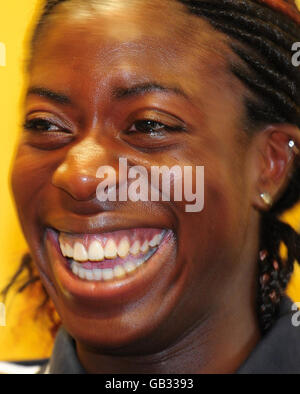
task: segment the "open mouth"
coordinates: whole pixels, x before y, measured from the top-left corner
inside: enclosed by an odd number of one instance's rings
[[[57,291],[62,292],[67,301],[73,307],[82,301],[93,303],[97,306],[101,299],[103,309],[104,303],[108,302],[107,306],[111,306],[112,302],[116,304],[123,304],[127,301],[140,298],[153,286],[154,281],[161,281],[165,278],[164,271],[171,271],[170,263],[175,261],[176,251],[176,244],[174,232],[170,229],[146,228],[133,228],[103,233],[100,231],[94,234],[88,233],[79,234],[60,231],[48,227],[45,240],[49,260],[52,271],[49,275]]]
[[[59,244],[62,255],[67,258],[67,265],[74,275],[82,280],[93,281],[110,281],[120,279],[132,274],[147,262],[156,252],[162,243],[167,231],[159,229],[140,228],[136,229],[122,230],[109,233],[97,234],[79,234],[59,233]]]

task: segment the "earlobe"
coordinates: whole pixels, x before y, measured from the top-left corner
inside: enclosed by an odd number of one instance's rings
[[[260,197],[267,207],[271,207],[273,204],[273,199],[271,195],[267,192],[264,192],[260,194]]]
[[[254,206],[260,210],[269,210],[275,201],[279,199],[287,184],[293,169],[295,159],[299,152],[298,146],[300,147],[300,130],[295,126],[283,124],[270,126],[260,133],[257,139],[258,149],[260,153],[257,158],[259,162],[258,165],[259,173],[257,174],[256,193],[254,197]]]
[[[291,139],[289,142],[289,146],[291,150],[295,156],[298,156],[300,152],[298,147],[296,146],[295,141]],[[300,129],[299,132],[300,134]]]

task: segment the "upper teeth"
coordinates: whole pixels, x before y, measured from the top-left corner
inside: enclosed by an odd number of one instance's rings
[[[85,248],[82,243],[76,242],[73,251],[75,260],[80,261],[87,261],[88,259],[88,254]]]
[[[90,261],[100,261],[104,259],[104,251],[102,245],[97,241],[93,241],[89,247],[88,253],[88,257]]]
[[[137,240],[135,241],[134,242],[130,249],[130,253],[133,255],[137,255],[139,253],[140,249],[140,242]]]
[[[128,256],[128,254],[137,255],[140,253],[146,253],[149,249],[149,247],[153,248],[157,246],[161,243],[163,236],[163,232],[156,234],[150,241],[146,240],[141,245],[140,241],[136,239],[130,244],[128,237],[123,237],[117,245],[113,238],[109,238],[104,245],[95,238],[89,245],[87,249],[78,239],[73,245],[71,241],[66,240],[67,237],[60,236],[59,240],[61,251],[64,256],[80,262],[87,261],[101,261],[105,259],[114,259],[118,257],[124,258]]]
[[[119,256],[123,258],[127,256],[129,252],[130,246],[129,240],[128,239],[124,237],[119,244],[117,252]]]
[[[107,259],[114,259],[117,257],[118,251],[117,247],[114,241],[115,240],[109,239],[106,244],[104,250],[104,254]]]

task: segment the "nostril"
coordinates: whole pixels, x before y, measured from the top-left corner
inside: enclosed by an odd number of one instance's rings
[[[89,175],[80,171],[71,170],[66,166],[62,169],[60,168],[54,175],[52,180],[52,184],[56,187],[66,192],[72,196],[76,200],[83,201],[92,199],[96,195],[96,191],[98,184],[99,180],[95,176]]]

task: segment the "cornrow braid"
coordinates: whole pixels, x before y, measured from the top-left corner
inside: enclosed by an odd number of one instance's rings
[[[284,15],[276,4],[277,11],[269,7],[267,3],[271,6],[271,0],[176,0],[186,6],[188,12],[205,19],[217,30],[222,32],[230,38],[230,44],[232,51],[236,54],[239,61],[230,65],[232,73],[246,86],[251,94],[244,99],[248,117],[245,121],[245,129],[253,133],[257,131],[261,126],[273,123],[288,123],[300,126],[300,77],[299,70],[291,64],[291,49],[294,42],[300,41],[300,28],[298,23],[299,17],[291,18],[291,10]],[[293,270],[295,260],[300,261],[300,236],[287,224],[278,219],[279,215],[297,203],[300,198],[300,165],[296,163],[293,175],[285,192],[268,213],[261,214],[260,238],[260,253],[258,259],[259,270],[257,304],[257,311],[262,333],[266,333],[273,324],[278,315],[280,300],[286,288]],[[71,0],[48,0],[45,4],[43,11],[34,33],[31,44],[32,52],[40,31],[49,15],[54,13],[55,6]],[[280,254],[280,247],[283,242],[287,249],[287,257],[283,258]],[[288,2],[281,2],[281,9],[288,7]]]
[[[299,40],[299,28],[291,21],[288,26],[285,16],[278,14],[254,1],[223,0],[199,1],[178,0],[186,5],[193,14],[206,18],[216,29],[221,31],[233,39],[231,46],[232,50],[243,60],[245,66],[232,64],[232,72],[241,80],[261,99],[255,102],[246,103],[248,110],[248,117],[254,124],[260,122],[282,122],[287,121],[300,126],[299,91],[300,76],[297,68],[291,64],[291,48],[293,43]]]
[[[293,271],[294,260],[300,256],[300,248],[299,236],[289,225],[280,221],[273,214],[265,213],[261,223],[261,230],[263,235],[262,239],[263,243],[262,245],[265,249],[261,250],[259,256],[259,265],[260,277],[259,279],[260,291],[258,295],[258,310],[260,313],[260,320],[261,328],[266,332],[272,325],[278,312],[278,307],[280,300],[289,281]],[[279,252],[281,243],[285,244],[288,254],[285,263]],[[270,233],[268,237],[264,234]]]
[[[25,254],[22,258],[21,263],[18,269],[15,273],[11,281],[10,282],[1,292],[4,302],[5,302],[9,292],[13,285],[18,282],[22,274],[26,271],[27,271],[27,279],[25,280],[23,279],[19,285],[17,291],[17,293],[21,293],[30,285],[38,281],[39,280],[39,276],[34,274],[34,269],[33,269],[31,256],[29,254]]]

